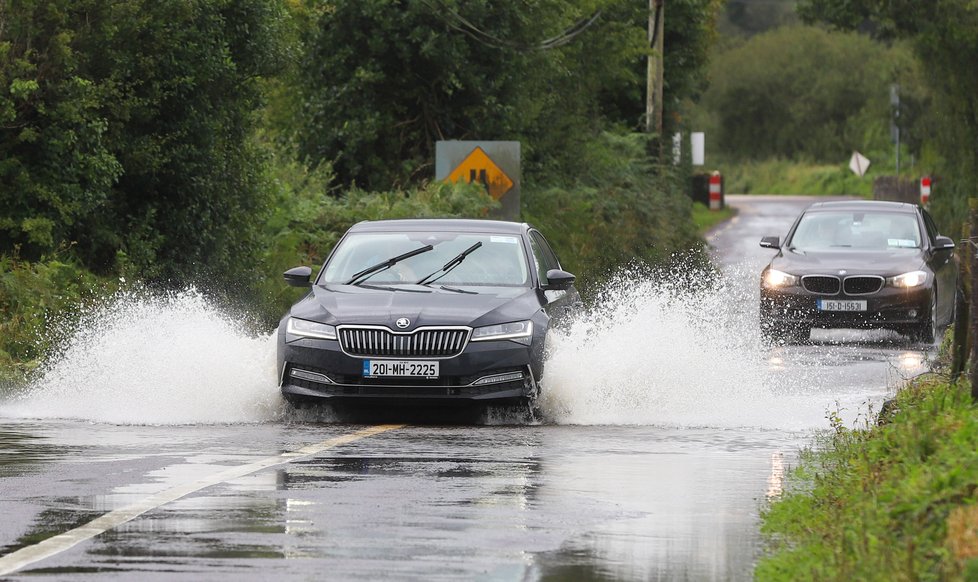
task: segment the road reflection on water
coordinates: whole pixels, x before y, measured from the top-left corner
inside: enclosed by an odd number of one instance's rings
[[[640,427],[499,426],[492,427],[413,426],[345,446],[322,456],[239,478],[164,506],[101,535],[83,547],[40,563],[31,573],[140,572],[196,577],[298,575],[328,572],[336,579],[413,578],[561,579],[735,579],[747,577],[759,548],[755,534],[758,510],[775,472],[785,470],[771,459],[786,456],[784,432],[740,429],[723,430]],[[31,470],[5,475],[5,503],[19,507],[0,529],[7,553],[169,487],[356,427],[276,423],[248,426],[186,427],[125,427],[20,421],[0,433],[37,434],[36,445],[57,448],[85,428],[101,435],[84,446],[41,458]],[[235,448],[245,437],[252,450]],[[48,482],[49,492],[34,487],[40,481]]]

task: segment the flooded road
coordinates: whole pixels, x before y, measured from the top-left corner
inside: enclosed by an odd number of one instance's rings
[[[245,336],[193,294],[165,305],[130,302],[109,323],[75,346],[28,396],[0,404],[0,577],[20,578],[177,579],[266,579],[283,576],[306,579],[647,580],[746,580],[762,547],[757,518],[766,500],[780,493],[784,475],[815,431],[830,427],[826,415],[837,414],[849,425],[868,421],[871,411],[906,378],[924,370],[929,349],[880,332],[815,332],[809,345],[767,348],[756,331],[757,278],[771,252],[756,245],[762,235],[783,235],[808,198],[727,197],[741,212],[709,237],[724,278],[719,289],[683,291],[660,281],[628,280],[609,290],[607,304],[552,340],[543,407],[548,421],[526,426],[505,415],[483,418],[483,425],[410,424],[376,427],[295,416],[284,411],[276,393],[270,341]],[[146,359],[147,346],[173,345]]]

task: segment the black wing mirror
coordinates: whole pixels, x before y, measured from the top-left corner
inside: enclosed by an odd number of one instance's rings
[[[934,249],[936,251],[955,249],[955,244],[953,240],[949,237],[945,236],[937,236],[935,240]]]
[[[552,269],[547,271],[547,276],[548,284],[543,286],[543,290],[567,290],[573,285],[576,279],[575,275],[559,269]]]
[[[764,236],[760,242],[760,246],[765,248],[780,249],[780,238],[777,236]]]
[[[286,283],[290,286],[297,287],[306,287],[310,286],[311,268],[307,266],[301,266],[290,269],[283,274]]]

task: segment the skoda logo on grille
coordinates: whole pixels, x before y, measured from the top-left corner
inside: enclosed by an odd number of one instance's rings
[[[407,318],[403,318],[403,317],[396,320],[395,324],[398,328],[403,329],[407,328],[410,324],[410,320]]]

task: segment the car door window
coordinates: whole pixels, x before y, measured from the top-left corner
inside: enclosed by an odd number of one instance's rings
[[[542,285],[547,285],[549,282],[546,275],[548,270],[560,268],[559,263],[555,255],[542,235],[535,231],[531,231],[530,234],[531,247],[539,279]]]
[[[922,212],[928,237],[932,244],[936,244],[936,238],[939,234],[936,224],[926,210],[922,210]]]

